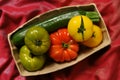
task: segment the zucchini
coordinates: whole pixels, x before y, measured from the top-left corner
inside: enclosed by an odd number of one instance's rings
[[[25,34],[28,29],[29,28],[36,25],[39,26],[44,27],[48,32],[49,33],[50,33],[62,27],[66,27],[69,21],[73,16],[80,15],[85,15],[89,17],[93,22],[99,22],[99,16],[97,12],[93,11],[86,11],[80,10],[77,10],[69,12],[63,14],[59,14],[56,16],[46,20],[39,22],[41,21],[38,21],[34,23],[29,25],[29,24],[24,25],[24,27],[19,29],[20,30],[18,30],[11,36],[11,40],[14,45],[18,47],[22,46],[23,44],[24,46],[24,38]],[[94,13],[95,15],[96,16],[93,15]]]

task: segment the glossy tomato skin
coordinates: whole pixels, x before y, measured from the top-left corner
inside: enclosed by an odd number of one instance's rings
[[[50,53],[50,57],[56,61],[57,62],[71,61],[71,60],[75,59],[78,55],[77,51],[78,52],[79,51],[79,47],[78,43],[71,38],[66,28],[61,28],[63,29],[60,29],[56,32],[55,32],[50,35],[51,42]]]
[[[93,32],[93,23],[87,16],[79,15],[80,16],[76,16],[72,17],[68,23],[68,28],[67,26],[68,30],[69,33],[71,37],[72,36],[73,39],[78,42],[82,42],[85,41],[91,37]]]
[[[86,41],[83,42],[83,46],[84,45],[88,47],[92,47],[90,48],[97,47],[103,40],[103,36],[102,31],[100,27],[96,25],[93,25],[93,29],[94,33],[93,31],[93,36]]]
[[[28,49],[26,45],[25,45],[21,47],[19,55],[20,61],[25,69],[29,71],[36,71],[40,69],[44,66],[45,62],[45,56],[38,56],[32,55],[32,54],[29,49]]]
[[[34,26],[30,28],[29,29],[26,33],[25,36],[25,45],[27,45],[27,46],[31,51],[34,55],[42,55],[47,52],[50,46],[50,38],[48,32],[43,28],[39,26]]]

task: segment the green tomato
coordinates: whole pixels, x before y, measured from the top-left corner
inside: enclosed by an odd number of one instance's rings
[[[27,45],[26,47],[25,45],[21,47],[19,57],[22,64],[25,69],[29,71],[34,71],[38,70],[42,68],[45,62],[45,56],[37,56],[33,55],[27,47]]]
[[[36,26],[29,28],[30,29],[26,32],[25,37],[25,45],[27,45],[27,46],[31,51],[34,55],[42,55],[47,52],[50,46],[50,38],[48,32],[43,28],[39,26]]]

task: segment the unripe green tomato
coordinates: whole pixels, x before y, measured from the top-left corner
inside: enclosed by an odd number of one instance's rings
[[[34,26],[30,28],[29,28],[25,35],[25,45],[27,45],[27,46],[31,51],[34,55],[42,55],[47,52],[50,46],[50,40],[48,32],[43,28],[39,26]]]
[[[42,68],[45,62],[45,56],[37,56],[33,55],[27,47],[27,45],[26,47],[25,45],[21,47],[19,57],[22,64],[25,69],[29,71],[34,71],[38,70]]]

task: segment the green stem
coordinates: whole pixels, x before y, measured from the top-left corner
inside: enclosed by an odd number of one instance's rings
[[[37,45],[35,46],[40,46],[42,43],[42,41],[38,40],[36,40],[35,44]]]
[[[70,46],[66,43],[62,43],[63,48],[68,48]]]
[[[84,28],[84,24],[82,16],[81,17],[81,25],[79,29],[78,27],[78,33],[81,33],[82,34],[82,38],[84,41],[84,31],[87,29]]]
[[[92,37],[95,37],[95,32],[93,32]]]

